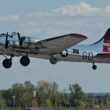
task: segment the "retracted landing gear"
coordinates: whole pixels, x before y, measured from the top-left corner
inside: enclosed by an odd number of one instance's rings
[[[8,58],[4,59],[2,63],[3,67],[7,69],[10,68],[11,68],[12,64],[12,59],[11,58]]]
[[[28,56],[26,55],[27,56],[22,56],[20,60],[20,64],[23,66],[28,66],[30,64],[30,60]]]
[[[97,69],[97,64],[96,66],[94,62],[93,61],[92,69],[95,70]]]
[[[49,60],[50,63],[52,64],[56,64],[58,62],[56,58],[53,56],[51,56]]]

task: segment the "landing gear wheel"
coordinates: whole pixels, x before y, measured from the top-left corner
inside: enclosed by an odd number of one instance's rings
[[[7,68],[11,68],[12,64],[12,60],[7,58],[5,59],[4,59],[2,63],[3,67],[9,69]]]
[[[97,69],[97,65],[94,64],[92,67],[93,70],[96,70]]]
[[[56,64],[57,63],[57,59],[56,58],[52,56],[52,58],[51,56],[49,60],[51,64]]]
[[[28,56],[22,56],[20,60],[20,64],[23,66],[28,66],[30,64],[30,60]]]

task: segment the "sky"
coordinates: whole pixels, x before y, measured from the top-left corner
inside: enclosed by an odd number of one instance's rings
[[[19,32],[23,35],[31,36],[32,37],[36,39],[45,39],[45,38],[58,36],[64,34],[76,32],[88,36],[88,39],[82,43],[90,43],[98,40],[102,37],[104,33],[110,26],[110,1],[106,0],[0,0],[0,33],[7,32],[13,32],[15,31]],[[9,88],[12,84],[17,83],[22,83],[25,81],[30,81],[35,84],[40,80],[44,80],[55,81],[59,84],[60,88],[64,89],[68,89],[69,84],[79,83],[83,88],[84,92],[110,92],[110,72],[109,74],[110,69],[110,65],[108,64],[97,64],[99,68],[95,71],[94,72],[91,68],[92,64],[81,63],[77,63],[61,62],[54,66],[49,63],[49,61],[31,58],[31,63],[28,68],[27,66],[26,68],[22,67],[19,63],[19,58],[14,58],[13,60],[13,64],[12,68],[8,70],[3,68],[2,66],[2,62],[4,58],[2,55],[0,58],[1,59],[0,68],[0,89],[5,89]]]

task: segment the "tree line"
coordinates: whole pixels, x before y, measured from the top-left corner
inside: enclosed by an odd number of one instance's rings
[[[82,88],[79,84],[70,84],[67,91],[63,90],[60,90],[58,85],[56,82],[40,81],[35,85],[30,82],[31,81],[27,81],[23,83],[17,83],[12,85],[9,89],[5,90],[1,90],[0,93],[0,108],[9,107],[49,107],[65,107],[70,108],[68,107],[81,108],[110,108],[110,96],[105,96],[102,98],[97,100],[97,98],[95,97],[93,97],[84,92]]]

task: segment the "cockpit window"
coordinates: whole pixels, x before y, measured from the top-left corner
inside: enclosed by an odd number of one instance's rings
[[[24,46],[22,45],[26,46],[29,46],[32,41],[30,37],[25,36],[21,36],[17,34],[13,35],[8,35],[8,36],[7,38],[7,34],[1,34],[0,39],[0,44],[5,45],[6,45],[7,40],[8,42],[8,46],[11,45],[12,46],[16,45],[17,46]]]

